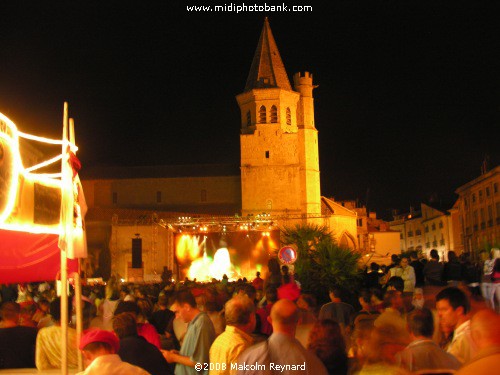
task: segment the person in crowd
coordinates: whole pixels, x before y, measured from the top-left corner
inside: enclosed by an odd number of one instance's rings
[[[412,307],[415,309],[420,309],[424,308],[425,304],[425,298],[424,293],[422,288],[415,288],[412,299]]]
[[[329,319],[333,320],[339,323],[342,329],[342,331],[345,335],[345,330],[350,324],[355,311],[354,310],[353,306],[344,302],[345,298],[343,290],[337,287],[331,287],[329,291],[329,295],[331,302],[326,304],[322,306],[318,317],[320,320]]]
[[[403,293],[413,293],[415,287],[416,279],[415,271],[411,265],[409,265],[409,256],[403,255],[400,262],[400,267],[393,268],[393,270],[397,270],[393,276],[399,276],[403,279],[404,283],[404,288]]]
[[[2,325],[0,329],[0,369],[15,368],[35,368],[35,349],[37,333],[37,329],[33,327],[20,326],[18,323],[20,315],[20,305],[15,302],[8,301],[3,303],[0,309],[0,314]]]
[[[256,313],[257,315],[257,324],[256,329],[257,333],[268,336],[272,334],[272,326],[268,319],[273,305],[278,299],[277,292],[277,288],[273,286],[266,287],[266,304],[264,307],[257,309]]]
[[[372,296],[372,292],[366,289],[362,289],[359,293],[358,297],[358,301],[362,309],[355,313],[355,314],[352,319],[353,322],[359,317],[362,315],[374,315],[372,314],[378,315],[379,313],[378,311],[374,310],[371,304]]]
[[[266,279],[265,278],[264,288],[265,290],[269,286],[273,286],[277,289],[281,284],[282,280],[281,269],[278,261],[277,258],[273,258],[269,259],[268,264],[269,273]]]
[[[262,290],[264,285],[264,280],[260,277],[261,273],[260,272],[256,272],[256,276],[254,280],[253,279],[252,284],[256,290]]]
[[[353,332],[351,336],[351,345],[348,353],[349,363],[349,374],[355,374],[359,372],[365,363],[367,355],[366,350],[372,332],[374,328],[374,319],[362,319],[367,316],[362,315],[357,319],[355,320]]]
[[[322,361],[330,375],[346,375],[348,371],[348,360],[346,352],[346,347],[340,326],[336,321],[326,319],[328,320],[320,320],[315,323],[310,331],[309,340],[306,348],[311,351]]]
[[[495,297],[495,291],[496,285],[492,279],[494,266],[495,262],[495,249],[493,249],[488,253],[488,258],[484,260],[483,267],[481,282],[481,291],[484,299],[487,306],[493,309],[495,305],[494,301]]]
[[[472,340],[471,334],[469,314],[470,310],[470,303],[467,297],[463,291],[455,287],[447,287],[439,292],[436,296],[436,307],[441,324],[453,327],[453,338],[447,350],[447,351],[453,355],[463,364],[469,361],[475,353],[476,349],[475,344]]]
[[[383,292],[378,288],[373,288],[370,290],[371,294],[371,302],[372,310],[376,312],[381,313],[385,310],[383,298],[384,300]]]
[[[135,301],[135,297],[134,296],[130,291],[128,286],[127,285],[123,285],[120,289],[120,300],[123,301],[130,301],[134,302]]]
[[[443,264],[439,262],[439,255],[436,249],[432,249],[430,252],[430,259],[424,267],[424,271],[423,269],[426,284],[430,285],[439,286],[444,286],[443,277]]]
[[[377,262],[372,262],[369,269],[365,275],[365,287],[369,289],[374,288],[380,288],[380,279],[382,274],[379,272],[380,268],[379,264],[375,263]]]
[[[411,372],[427,370],[440,370],[444,373],[457,370],[460,366],[460,362],[456,358],[439,347],[432,339],[434,331],[434,322],[432,312],[426,308],[415,310],[415,311],[408,315],[407,319],[411,342],[404,350],[396,354],[396,364]]]
[[[61,368],[61,301],[59,297],[51,302],[50,307],[50,314],[53,320],[54,325],[40,329],[37,336],[35,362],[38,370],[44,370],[56,368]],[[78,353],[76,329],[67,326],[68,345],[67,346],[67,362],[69,368],[77,368],[77,359]],[[72,304],[68,300],[68,311],[65,313],[70,317]]]
[[[448,262],[445,263],[443,269],[444,281],[446,281],[449,286],[458,286],[459,282],[462,281],[464,272],[463,271],[463,267],[459,260],[454,251],[448,251]]]
[[[34,314],[32,318],[35,323],[36,323],[37,327],[37,329],[40,329],[51,324],[52,320],[49,313],[50,307],[50,303],[47,299],[43,298],[37,302],[38,307]]]
[[[392,254],[391,257],[391,264],[388,266],[387,267],[385,272],[388,273],[389,273],[391,269],[399,266],[400,262],[400,257],[396,254]]]
[[[119,296],[120,298],[119,290],[117,286],[114,282],[110,282],[106,285],[105,294],[105,298],[98,308],[99,310],[99,314],[102,318],[102,323],[101,328],[107,330],[112,331],[112,320],[114,312],[120,301]]]
[[[385,310],[381,315],[377,317],[374,323],[374,327],[381,329],[382,333],[391,332],[400,339],[401,344],[402,343],[408,344],[409,340],[409,335],[407,331],[407,324],[403,315],[404,309],[404,303],[401,291],[395,290],[385,292],[384,299]]]
[[[209,371],[209,375],[236,374],[236,369],[230,367],[232,363],[236,363],[241,353],[253,344],[253,339],[251,334],[254,330],[256,325],[255,306],[252,300],[247,295],[236,295],[225,304],[225,310],[226,327],[224,332],[216,338],[211,347],[209,353],[210,362],[216,365]],[[226,363],[226,367],[221,365]]]
[[[497,258],[494,265],[492,277],[492,281],[494,282],[495,286],[496,307],[496,312],[500,314],[500,258]]]
[[[114,313],[115,316],[119,314],[127,312],[133,314],[137,322],[137,326],[138,334],[143,337],[149,342],[154,345],[159,349],[161,348],[160,336],[153,325],[147,322],[139,321],[140,317],[140,309],[136,302],[126,301],[120,301]]]
[[[311,294],[301,294],[297,300],[296,303],[299,309],[300,317],[299,322],[297,326],[296,333],[296,337],[301,343],[305,348],[308,342],[310,331],[317,320],[316,303],[316,298]]]
[[[143,369],[126,362],[123,362],[117,354],[120,345],[118,339],[114,333],[105,330],[97,329],[92,329],[85,333],[80,340],[80,349],[84,357],[84,361],[87,365],[86,370],[76,375],[100,375],[104,374],[109,375],[149,375],[149,373]]]
[[[399,276],[392,276],[392,278],[391,276],[387,282],[386,287],[386,289],[387,291],[396,290],[401,292],[402,294],[404,290],[404,280]]]
[[[157,307],[156,311],[152,315],[150,323],[155,327],[160,336],[161,348],[164,349],[171,350],[173,349],[178,350],[180,346],[173,329],[173,322],[175,318],[175,314],[169,309],[169,297],[165,294],[161,294],[158,298]]]
[[[278,288],[278,299],[282,299],[285,298],[295,302],[299,298],[300,294],[300,288],[294,280],[293,275],[290,274],[287,266],[283,266],[282,269],[283,270],[282,283]]]
[[[476,345],[478,350],[474,357],[457,373],[460,375],[470,374],[473,375],[489,375],[495,372],[500,362],[500,316],[491,310],[487,309],[480,311],[473,316],[471,320],[471,336]]]
[[[273,306],[271,310],[270,320],[273,327],[273,333],[267,340],[249,348],[240,355],[238,362],[238,374],[251,374],[266,375],[278,372],[285,375],[295,374],[299,369],[301,374],[327,375],[326,368],[316,355],[306,350],[295,338],[295,332],[299,317],[298,307],[291,300],[284,299],[276,302]],[[259,364],[265,366],[258,368],[257,366],[251,367],[244,367],[245,362],[247,364]],[[274,368],[269,365],[273,362]],[[276,366],[280,366],[277,371]]]
[[[162,351],[163,355],[169,363],[176,363],[175,372],[176,375],[195,375],[201,373],[208,374],[208,370],[204,369],[200,372],[195,369],[196,363],[209,363],[209,349],[215,339],[215,332],[213,324],[208,316],[203,312],[198,309],[194,298],[192,294],[189,290],[179,290],[174,298],[174,302],[171,308],[180,319],[189,325],[181,347],[180,352],[172,351]]]
[[[410,266],[412,266],[414,270],[415,274],[415,287],[423,287],[425,284],[425,279],[423,270],[424,268],[424,264],[419,260],[417,251],[414,250],[409,253],[410,261]]]
[[[156,346],[150,343],[143,337],[138,335],[137,330],[137,324],[134,315],[130,313],[122,313],[115,316],[113,320],[113,329],[120,341],[120,347],[117,353],[122,360],[139,367],[147,371],[153,375],[164,375],[173,374],[173,369],[171,369],[160,351]]]

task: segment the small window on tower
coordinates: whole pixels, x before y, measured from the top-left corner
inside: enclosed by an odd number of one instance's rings
[[[249,110],[246,115],[247,119],[246,117],[247,122],[246,125],[247,127],[251,126],[251,114]]]
[[[291,125],[291,111],[289,107],[287,107],[286,110],[286,123],[287,125]]]
[[[265,151],[265,156],[268,160],[270,156],[270,152],[269,151]]]
[[[161,191],[157,191],[156,196],[156,201],[157,203],[161,203],[162,201],[162,193]]]
[[[270,115],[271,119],[271,123],[277,123],[278,121],[278,115],[276,106],[273,105],[271,108]]]
[[[266,123],[266,108],[265,106],[261,106],[259,110],[259,123]]]

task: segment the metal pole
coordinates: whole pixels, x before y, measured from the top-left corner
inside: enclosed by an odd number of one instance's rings
[[[60,249],[61,251],[61,321],[61,374],[66,375],[68,374],[68,362],[67,358],[68,342],[68,305],[67,282],[67,255],[65,247],[64,249]],[[65,175],[65,167],[67,151],[67,143],[65,142],[68,138],[68,103],[64,101],[63,120],[63,132],[62,155],[63,157],[61,162],[62,182],[62,189],[64,189]],[[62,226],[66,231],[66,225],[62,222]],[[63,196],[63,192],[61,190],[61,197]]]

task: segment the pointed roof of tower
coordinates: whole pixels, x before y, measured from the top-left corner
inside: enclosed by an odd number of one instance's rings
[[[267,16],[264,23],[256,51],[252,63],[245,87],[245,92],[249,91],[255,88],[271,88],[276,87],[292,91],[290,83],[270,27]]]

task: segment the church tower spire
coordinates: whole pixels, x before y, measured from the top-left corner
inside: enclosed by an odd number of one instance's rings
[[[312,83],[312,75],[308,73],[294,75],[296,92],[291,86],[268,22],[266,17],[254,56],[244,91],[236,97],[241,113],[241,133],[240,137],[242,202],[242,215],[268,213],[274,216],[285,216],[291,219],[305,220],[321,217],[321,208],[317,132],[314,122],[314,111],[312,91],[316,87]]]
[[[269,24],[268,18],[266,16],[264,23],[252,63],[245,87],[245,92],[249,91],[256,88],[269,88],[276,87],[291,91],[292,89],[286,71],[279,52]]]

